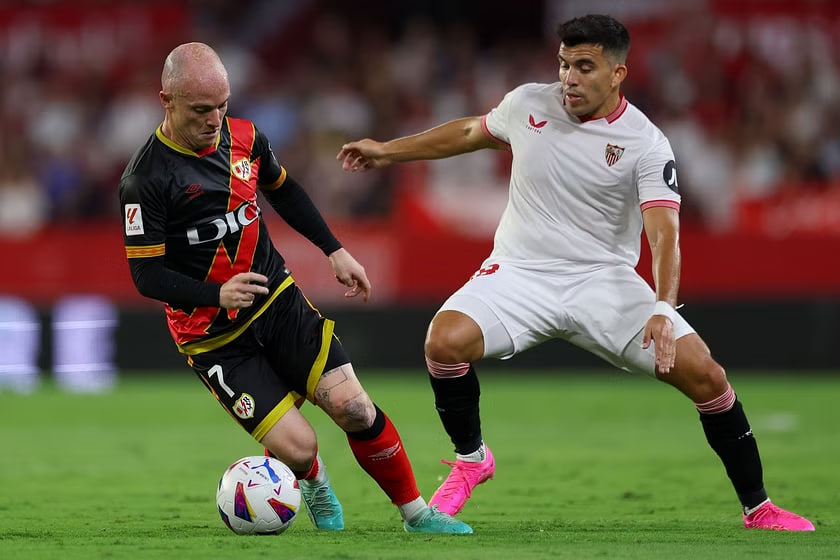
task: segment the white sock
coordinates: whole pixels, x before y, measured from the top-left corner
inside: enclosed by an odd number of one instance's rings
[[[397,506],[401,516],[404,521],[410,524],[421,517],[428,507],[426,502],[421,495],[413,501],[403,504]]]
[[[756,506],[750,509],[744,508],[744,513],[745,515],[749,515],[756,511],[765,504],[769,502],[771,500],[768,498]]]
[[[479,448],[475,451],[471,453],[464,455],[456,453],[457,459],[468,462],[483,462],[486,458],[486,450],[484,443],[482,442]]]

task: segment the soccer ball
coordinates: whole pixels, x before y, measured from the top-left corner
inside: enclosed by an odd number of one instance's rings
[[[220,516],[227,526],[236,534],[279,534],[288,529],[296,517],[300,508],[301,494],[298,482],[291,470],[283,463],[273,457],[257,456],[250,456],[237,460],[223,473],[217,489],[216,500]]]

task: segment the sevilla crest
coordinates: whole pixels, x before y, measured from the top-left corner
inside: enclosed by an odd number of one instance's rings
[[[608,144],[606,145],[605,154],[606,162],[608,166],[613,166],[622,156],[624,152],[625,148],[616,145]]]

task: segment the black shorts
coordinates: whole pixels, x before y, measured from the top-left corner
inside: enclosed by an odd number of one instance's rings
[[[295,284],[291,284],[279,294],[269,307],[237,338],[218,348],[190,356],[187,361],[217,399],[236,421],[259,442],[273,425],[293,406],[300,406],[306,398],[314,402],[314,391],[322,374],[351,361],[333,332],[334,322],[323,317],[309,302]]]

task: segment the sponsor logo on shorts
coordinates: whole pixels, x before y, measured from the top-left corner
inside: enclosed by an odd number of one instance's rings
[[[247,393],[242,393],[233,406],[233,410],[236,415],[243,420],[252,418],[255,410],[255,403],[253,397]]]

